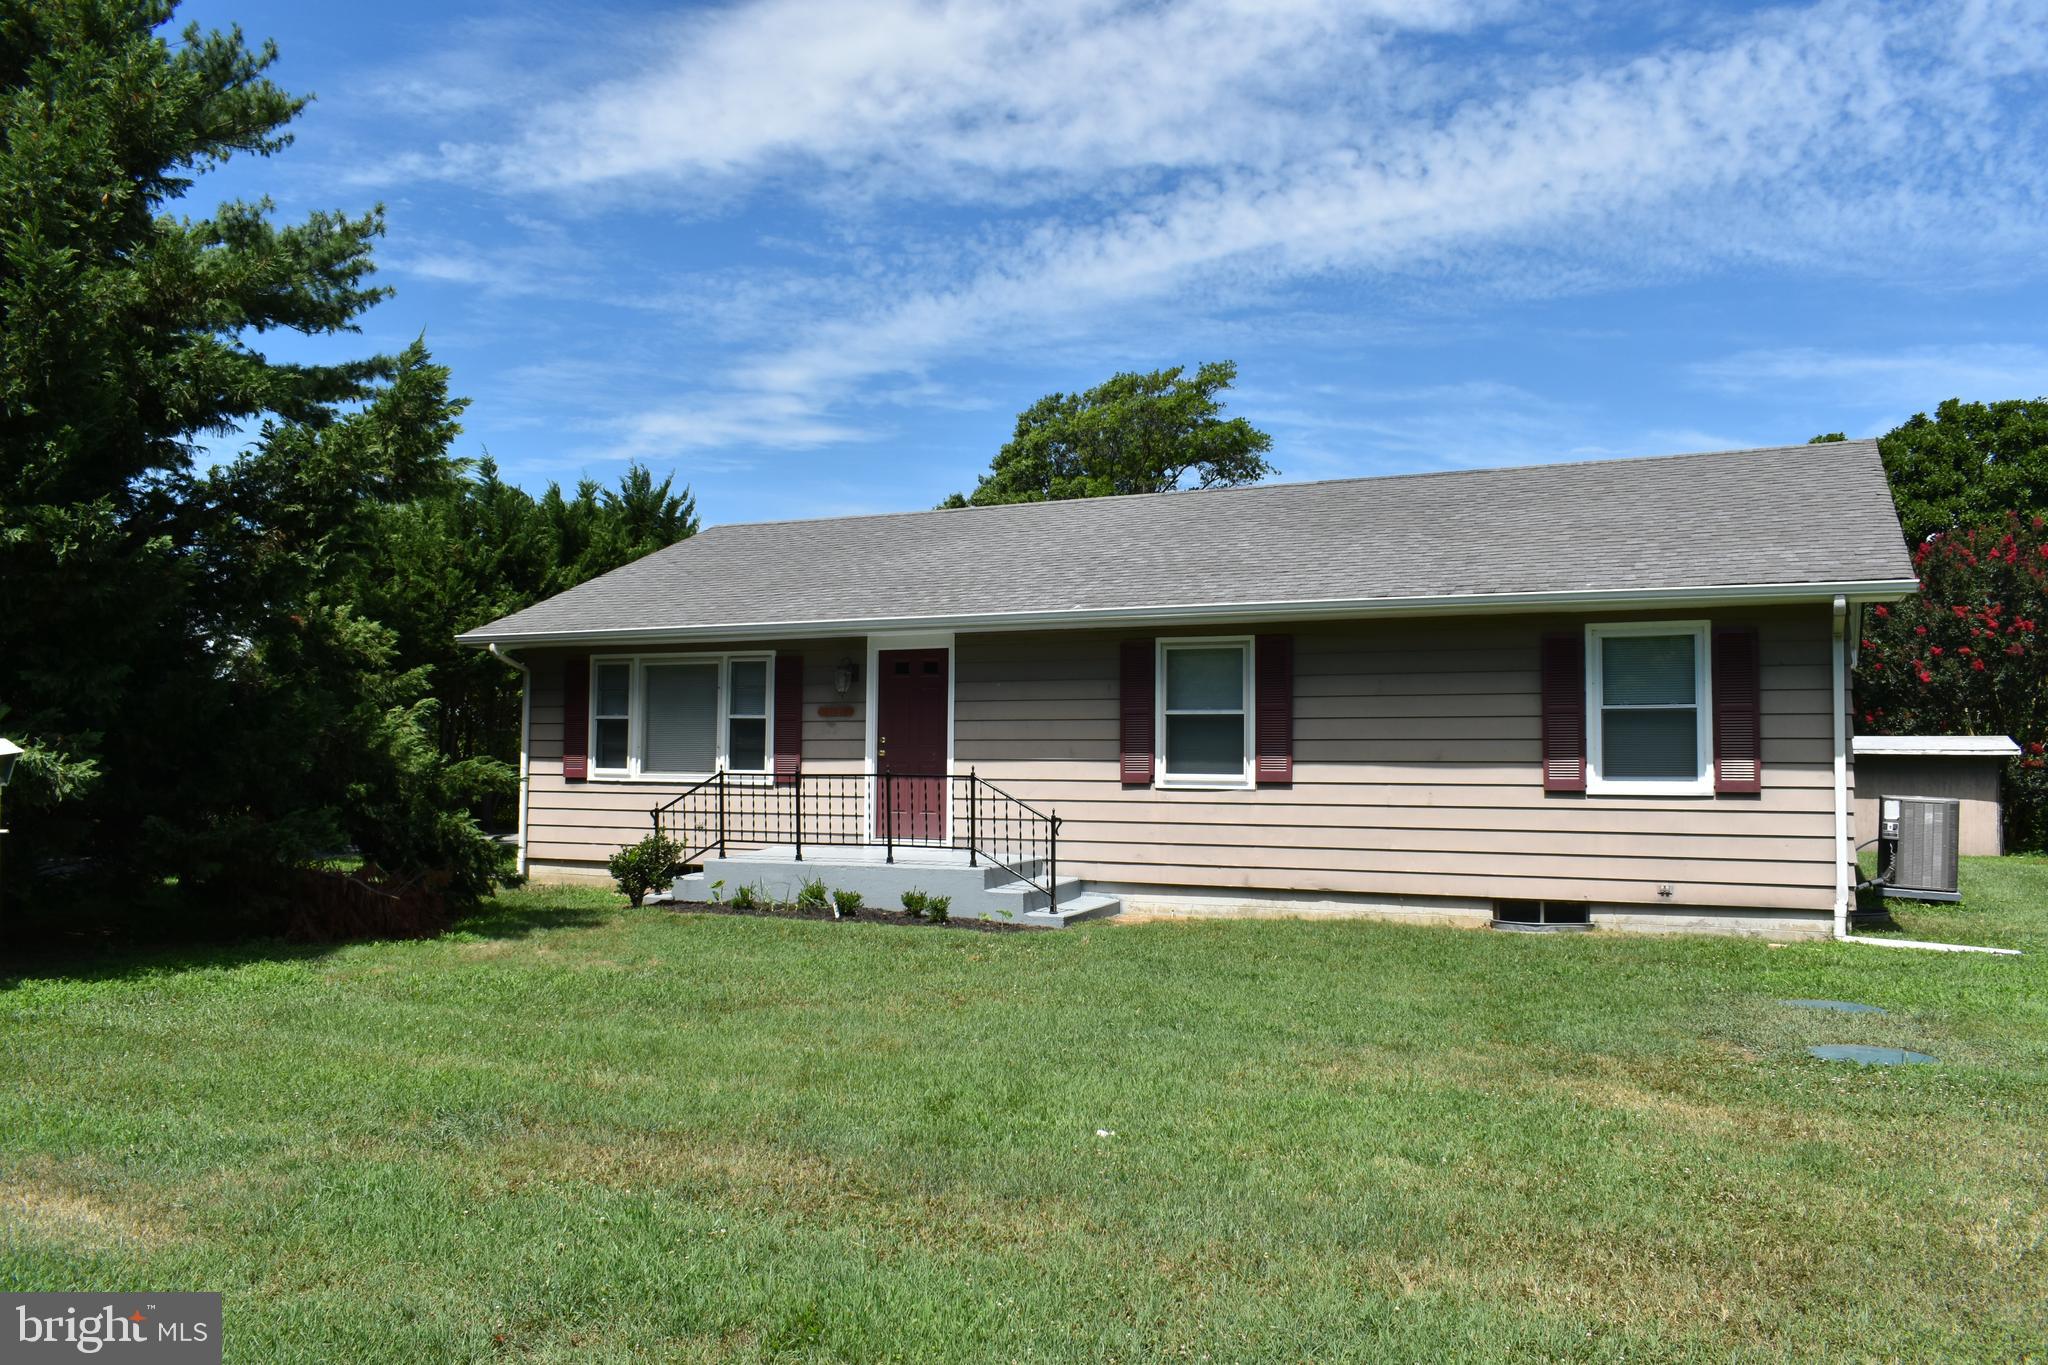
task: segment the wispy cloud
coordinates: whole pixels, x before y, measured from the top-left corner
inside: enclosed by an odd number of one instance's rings
[[[915,190],[1016,200],[1068,191],[1125,172],[1253,162],[1286,155],[1339,112],[1411,104],[1423,92],[1371,59],[1396,33],[1457,31],[1504,6],[1473,0],[1187,0],[1164,4],[1069,0],[1020,5],[904,0],[761,0],[674,22],[650,38],[637,72],[539,110],[518,139],[495,155],[502,173],[528,183],[579,187],[652,177],[693,185],[721,178],[748,179],[796,166]]]
[[[1185,318],[1229,304],[1254,312],[1333,280],[1366,297],[1545,297],[1717,272],[1792,270],[1872,278],[2041,272],[2048,200],[2048,30],[2037,0],[1844,3],[1703,18],[1675,7],[1650,25],[1615,23],[1596,5],[1561,27],[1549,8],[1503,0],[1053,0],[1027,7],[948,0],[749,0],[604,38],[614,74],[590,78],[589,44],[560,61],[547,99],[480,108],[474,88],[445,94],[416,73],[392,88],[455,132],[390,167],[552,203],[565,216],[628,205],[688,218],[771,196],[847,237],[788,235],[809,255],[772,268],[720,267],[642,287],[594,279],[590,291],[677,319],[728,344],[676,402],[648,406],[616,430],[618,450],[812,446],[873,438],[875,398],[946,393],[939,370],[975,354],[1007,360],[1121,336],[1149,309]],[[1516,458],[1554,415],[1515,401],[1481,441],[1415,422],[1377,435],[1391,445]],[[515,292],[535,276],[532,258],[439,252],[413,258],[415,273]],[[1768,367],[1817,362],[1783,350],[1730,357],[1696,376],[1720,388],[1770,381]],[[2027,358],[1981,356],[1979,387],[2013,388]],[[1885,384],[1877,370],[1833,382]]]
[[[880,431],[818,416],[815,405],[797,396],[777,394],[738,394],[681,403],[631,415],[615,423],[616,439],[602,449],[601,458],[620,459],[656,454],[688,453],[743,444],[790,451],[878,438]]]
[[[1695,379],[1720,392],[1747,394],[1796,388],[1850,403],[1894,407],[1902,394],[1916,395],[1923,403],[1928,395],[1961,397],[1974,400],[2048,394],[2048,349],[2034,344],[1988,344],[1929,346],[1882,353],[1839,352],[1806,347],[1750,350],[1692,366]]]

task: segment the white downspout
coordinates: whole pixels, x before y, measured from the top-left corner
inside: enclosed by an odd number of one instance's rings
[[[531,671],[527,664],[501,651],[498,643],[488,645],[489,653],[521,674],[521,704],[520,711],[516,851],[516,871],[522,879],[529,873],[527,852]]]
[[[1856,869],[1847,778],[1848,760],[1847,716],[1848,712],[1848,646],[1849,604],[1844,596],[1834,598],[1831,646],[1831,704],[1836,865],[1836,893],[1834,911],[1834,939],[1869,946],[2020,956],[2019,950],[1970,945],[1947,944],[1905,939],[1858,937],[1850,935],[1848,921]]]
[[[1847,642],[1848,602],[1839,594],[1833,600],[1831,640],[1831,678],[1830,701],[1833,777],[1835,869],[1834,936],[1839,940],[1849,939],[1849,912],[1853,886],[1852,871],[1854,859],[1848,789],[1847,688]]]

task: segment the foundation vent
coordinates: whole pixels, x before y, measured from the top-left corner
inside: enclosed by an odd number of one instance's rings
[[[1579,902],[1528,900],[1495,900],[1492,928],[1504,930],[1527,932],[1564,932],[1589,930],[1592,926],[1589,905]]]

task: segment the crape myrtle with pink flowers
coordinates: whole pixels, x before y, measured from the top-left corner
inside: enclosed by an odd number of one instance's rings
[[[1942,405],[1936,418],[1916,417],[1881,441],[1892,487],[1913,546],[1919,593],[1898,603],[1865,608],[1854,682],[1859,733],[2010,735],[2022,748],[2006,770],[2006,847],[2016,850],[2048,849],[2048,659],[2042,636],[2048,620],[2048,401]],[[1987,495],[2012,504],[1999,511],[1985,505]],[[1951,524],[1950,517],[1982,518],[1974,523]]]

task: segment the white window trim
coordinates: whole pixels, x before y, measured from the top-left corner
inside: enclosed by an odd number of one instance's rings
[[[1703,620],[1590,623],[1585,628],[1585,695],[1587,742],[1587,794],[1592,795],[1637,796],[1710,796],[1714,795],[1712,742],[1711,623]],[[1695,703],[1699,771],[1693,777],[1652,779],[1638,778],[1608,780],[1602,776],[1604,724],[1600,641],[1608,637],[1689,634],[1695,637]]]
[[[590,659],[587,753],[590,779],[671,784],[702,780],[719,772],[750,781],[769,783],[774,777],[775,651],[731,651],[719,652],[593,655]],[[673,772],[646,769],[642,766],[646,668],[670,664],[716,664],[718,671],[714,770],[699,772]],[[730,736],[730,664],[751,661],[763,661],[766,675],[765,767],[758,770],[730,770],[727,765]],[[602,665],[623,664],[631,665],[628,699],[628,765],[625,769],[597,767],[597,669]]]
[[[1254,724],[1256,713],[1254,639],[1250,635],[1202,637],[1184,636],[1160,637],[1155,642],[1155,788],[1170,790],[1246,790],[1255,786]],[[1222,646],[1240,647],[1243,660],[1243,770],[1237,779],[1210,777],[1174,777],[1167,768],[1167,662],[1170,651],[1187,648],[1213,648]],[[1230,714],[1226,712],[1180,712],[1184,714]]]

